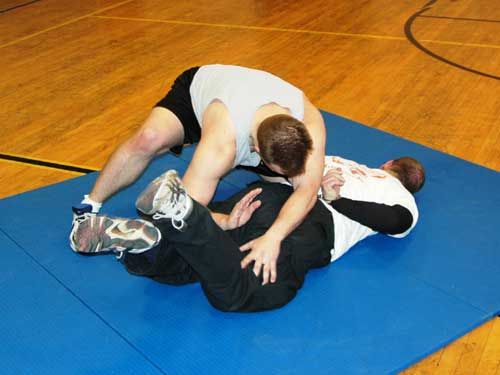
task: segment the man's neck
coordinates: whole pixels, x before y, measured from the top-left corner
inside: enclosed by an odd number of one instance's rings
[[[268,103],[258,108],[254,115],[251,129],[250,133],[251,141],[254,148],[258,144],[257,139],[257,135],[258,129],[262,122],[267,118],[275,115],[282,114],[290,115],[290,111],[286,108],[282,107],[275,103]]]
[[[389,168],[385,169],[383,169],[383,170],[399,180],[399,175],[394,171]]]

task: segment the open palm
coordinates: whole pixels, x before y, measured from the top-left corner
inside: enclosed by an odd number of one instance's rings
[[[260,194],[262,190],[260,187],[251,191],[244,196],[234,207],[229,215],[228,219],[227,224],[228,229],[234,229],[239,227],[243,225],[248,222],[251,217],[253,213],[261,204],[260,200],[254,200],[258,194]]]

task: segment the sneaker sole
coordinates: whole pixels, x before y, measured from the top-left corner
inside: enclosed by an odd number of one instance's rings
[[[148,250],[158,244],[161,239],[161,234],[158,229],[148,222],[140,220],[126,220],[97,216],[81,223],[72,237],[72,246],[75,251],[86,253],[95,253],[114,250],[120,252],[127,251],[131,253],[140,253]]]

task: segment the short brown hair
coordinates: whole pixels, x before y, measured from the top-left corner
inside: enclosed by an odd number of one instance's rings
[[[261,157],[263,161],[269,164],[274,164],[280,167],[285,175],[289,177],[293,177],[304,173],[307,158],[312,149],[313,144],[308,131],[303,123],[288,115],[281,114],[268,117],[260,124],[257,133],[257,139]]]
[[[412,193],[412,194],[418,192],[423,186],[425,182],[425,171],[423,167],[419,161],[410,157],[402,157],[394,160],[390,166],[391,171],[397,174],[398,178],[406,189]]]

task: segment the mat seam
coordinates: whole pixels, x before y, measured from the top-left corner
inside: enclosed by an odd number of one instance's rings
[[[163,375],[167,375],[167,373],[158,365],[152,360],[141,350],[122,334],[106,320],[94,309],[88,304],[80,297],[70,288],[58,278],[55,274],[42,264],[26,249],[20,244],[2,228],[0,226],[0,232],[2,233],[10,240],[26,255],[33,261],[52,278],[68,292],[81,304],[86,308],[128,345],[141,356],[145,361],[151,365]]]
[[[430,282],[423,279],[416,274],[409,268],[405,265],[404,268],[408,273],[408,275],[418,281],[422,282],[428,286],[433,288],[441,292],[442,293],[454,298],[461,302],[468,304],[469,306],[474,308],[486,314],[490,314],[489,312],[484,310],[483,308],[476,306],[476,305],[450,293],[435,285]],[[492,317],[496,315],[498,313],[493,313]]]
[[[426,358],[430,355],[438,350],[443,348],[450,344],[461,337],[471,332],[478,327],[488,321],[495,318],[499,312],[490,313],[472,303],[452,294],[433,284],[421,278],[412,271],[408,267],[404,266],[404,270],[406,271],[408,276],[439,292],[447,296],[452,298],[462,304],[472,308],[484,314],[481,318],[479,322],[473,324],[472,328],[463,330],[456,335],[454,335],[447,340],[444,340],[442,344],[440,344],[423,354],[418,356],[415,360],[410,362],[406,365],[395,369],[392,373],[396,374]]]

